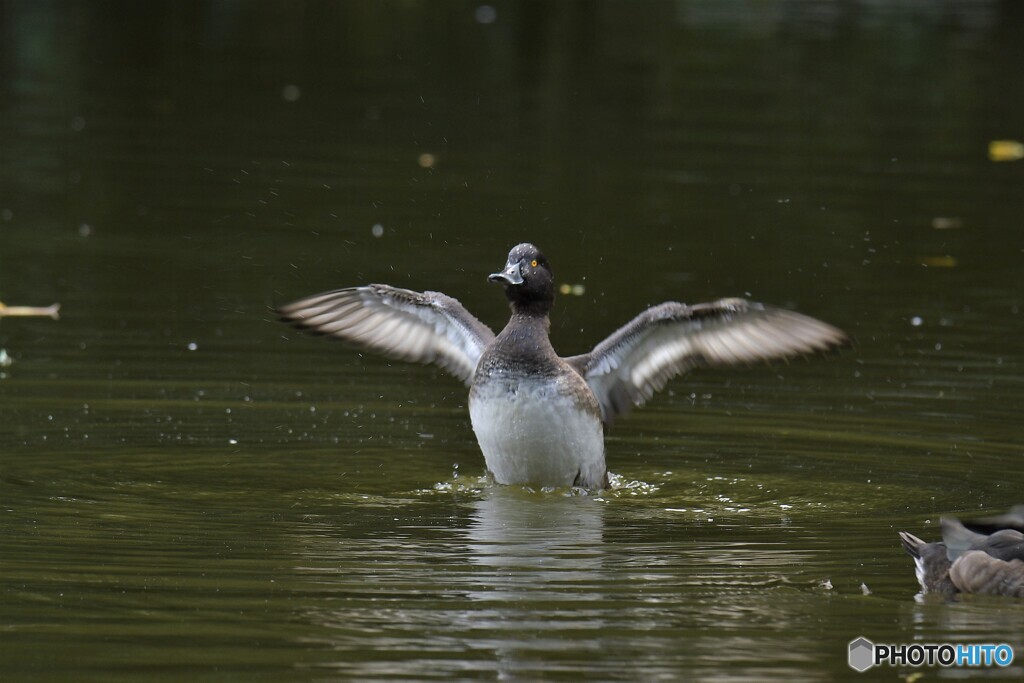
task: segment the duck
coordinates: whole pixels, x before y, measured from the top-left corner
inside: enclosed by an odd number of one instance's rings
[[[1001,514],[960,521],[966,528],[976,533],[988,535],[1003,529],[1012,529],[1024,533],[1024,505],[1020,504],[1012,506],[1010,510]]]
[[[940,517],[942,541],[929,543],[906,531],[898,532],[902,546],[915,561],[915,574],[921,587],[921,594],[938,594],[948,598],[960,594],[979,594],[1024,598],[1024,533],[1014,526],[1021,522],[1020,514],[1024,508],[1017,506],[1005,515],[965,521],[952,517]],[[970,530],[973,528],[986,529],[984,533]],[[1007,527],[997,528],[1001,523],[1006,523]]]
[[[348,287],[306,297],[277,308],[280,319],[304,331],[344,340],[354,347],[397,360],[435,364],[469,387],[468,414],[488,471],[497,484],[602,489],[608,486],[604,436],[615,419],[647,402],[673,378],[699,366],[749,365],[830,350],[847,344],[848,336],[838,328],[806,315],[733,297],[692,305],[671,301],[648,308],[584,354],[561,358],[549,340],[550,318],[555,296],[555,280],[549,260],[534,244],[522,243],[511,248],[503,268],[486,279],[502,287],[512,315],[497,336],[454,298],[435,291],[418,292],[383,284]]]

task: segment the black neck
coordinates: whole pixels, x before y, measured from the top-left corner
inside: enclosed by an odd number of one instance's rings
[[[554,301],[546,300],[518,301],[514,299],[510,299],[509,303],[514,317],[517,316],[524,318],[545,318],[550,312]]]

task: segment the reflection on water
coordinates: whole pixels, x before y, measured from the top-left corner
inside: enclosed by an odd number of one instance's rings
[[[516,487],[492,487],[474,506],[474,512],[466,533],[471,561],[481,569],[475,580],[479,582],[480,590],[469,594],[476,600],[551,600],[566,583],[580,586],[576,594],[579,599],[589,599],[589,589],[596,586],[604,552],[603,523],[604,505],[593,497],[526,493]]]
[[[940,643],[951,641],[950,634],[970,634],[970,638],[952,638],[956,642],[995,643],[1008,643],[1014,650],[1014,661],[1012,665],[997,671],[992,671],[988,677],[1019,681],[1024,675],[1024,665],[1021,661],[1021,654],[1024,650],[1024,612],[1018,604],[1008,609],[1005,599],[998,599],[987,596],[969,596],[950,600],[918,595],[917,601],[903,604],[900,608],[900,619],[906,642]],[[972,672],[972,676],[977,676],[982,672]]]
[[[325,629],[313,642],[336,653],[337,660],[319,664],[354,676],[417,676],[423,652],[459,653],[459,672],[490,672],[504,678],[532,677],[583,668],[609,676],[647,679],[670,675],[682,666],[693,667],[693,680],[718,678],[720,653],[727,649],[739,670],[761,671],[766,627],[790,644],[811,644],[806,618],[827,597],[815,579],[800,576],[795,567],[814,559],[816,551],[773,541],[723,540],[682,527],[675,535],[651,530],[620,499],[524,491],[517,487],[486,487],[450,510],[455,525],[438,526],[413,511],[425,501],[380,509],[376,523],[369,520],[304,537],[301,546],[314,552],[297,570],[321,597],[303,617]],[[774,660],[772,674],[795,680],[818,680],[808,666],[815,660],[797,648]],[[368,644],[388,654],[387,658],[351,659],[348,655]],[[434,531],[429,538],[411,537],[415,524]],[[349,537],[355,529],[367,530],[364,540]],[[604,661],[601,654],[615,649],[616,658]],[[439,660],[438,667],[456,665]],[[389,529],[380,520],[393,521]]]
[[[598,632],[608,624],[600,609],[588,606],[609,599],[602,592],[605,551],[603,535],[603,506],[591,497],[525,493],[517,487],[493,488],[474,504],[472,517],[465,531],[468,557],[472,567],[461,582],[470,600],[485,604],[485,610],[474,609],[466,626],[495,634],[492,644],[500,678],[537,674],[542,653],[570,650],[581,631]]]

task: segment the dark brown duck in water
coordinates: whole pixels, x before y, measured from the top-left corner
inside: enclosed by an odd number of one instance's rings
[[[928,543],[907,532],[898,532],[905,550],[914,558],[917,578],[924,594],[935,593],[951,596],[958,593],[996,595],[1024,598],[1024,534],[1019,529],[1024,519],[1024,506],[1015,506],[1008,514],[963,522],[955,518],[941,518],[942,542]],[[979,529],[988,533],[979,533],[971,529]]]

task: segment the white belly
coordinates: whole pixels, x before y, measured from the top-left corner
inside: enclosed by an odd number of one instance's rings
[[[532,484],[540,486],[570,486],[575,484],[589,488],[599,488],[605,485],[606,472],[602,423],[595,414],[580,409],[561,382],[541,382],[515,383],[493,382],[484,387],[478,387],[470,397],[469,406],[471,421],[488,468],[499,484]]]

